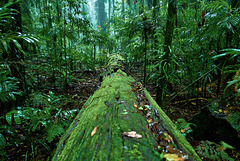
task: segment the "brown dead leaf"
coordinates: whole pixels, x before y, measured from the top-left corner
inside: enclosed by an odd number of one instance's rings
[[[98,126],[96,126],[91,133],[91,136],[95,135],[97,130]]]
[[[190,127],[185,127],[187,128],[183,128],[181,131],[181,133],[184,133],[190,129]]]
[[[162,135],[163,135],[163,139],[169,143],[174,141],[173,140],[171,136],[165,132],[163,132]]]
[[[174,145],[168,145],[165,147],[165,151],[172,154],[177,154],[178,152],[178,150],[174,147],[172,146]]]
[[[151,118],[146,121],[149,123],[153,123],[153,119]]]
[[[123,135],[130,137],[139,139],[142,138],[142,135],[138,134],[134,131],[130,131],[132,132],[124,132]]]

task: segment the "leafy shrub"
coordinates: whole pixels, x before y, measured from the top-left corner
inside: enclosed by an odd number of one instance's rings
[[[228,149],[232,149],[232,147],[223,142],[220,143],[222,144],[221,146],[212,142],[208,141],[202,141],[200,145],[198,146],[197,150],[196,150],[199,155],[204,157],[207,160],[217,161],[221,160],[234,161],[234,159],[230,157],[229,156],[224,150]]]
[[[231,114],[226,117],[227,121],[232,125],[232,127],[236,129],[239,134],[240,130],[240,112],[235,112]]]
[[[2,134],[0,132],[0,158],[2,161],[4,157],[5,159],[6,153],[5,148],[6,144],[6,140]]]
[[[221,54],[214,56],[213,59],[218,59],[216,58],[224,57],[228,56],[227,60],[235,60],[235,62],[237,62],[232,65],[228,65],[224,67],[224,73],[236,73],[235,76],[232,81],[229,81],[227,87],[226,85],[225,92],[227,88],[233,85],[235,85],[235,88],[237,92],[237,96],[240,96],[240,77],[239,73],[240,63],[239,61],[240,49],[224,49]]]
[[[3,160],[6,156],[6,147],[11,148],[20,145],[24,141],[28,150],[27,154],[30,150],[31,145],[31,153],[27,156],[34,158],[37,154],[39,148],[44,147],[47,152],[51,153],[51,146],[53,145],[52,141],[64,133],[66,129],[72,121],[78,109],[68,110],[62,110],[60,105],[69,100],[62,96],[57,96],[51,91],[47,94],[39,92],[33,93],[30,95],[31,97],[27,103],[28,107],[19,107],[15,110],[10,111],[4,116],[0,117],[0,119],[5,119],[8,123],[5,125],[0,125],[0,159],[2,156]],[[41,148],[41,154],[43,151]],[[8,139],[6,140],[6,136]]]
[[[3,65],[1,65],[0,68],[0,102],[4,103],[5,102],[13,100],[16,100],[16,95],[20,95],[21,93],[18,89],[18,85],[17,87],[18,82],[17,78],[7,76],[9,75],[9,71],[7,70],[3,70],[7,67]]]
[[[19,124],[26,124],[25,129],[23,129],[28,131],[28,133],[36,132],[37,130],[42,131],[43,136],[44,135],[46,134],[46,139],[47,137],[48,142],[50,142],[56,137],[63,134],[66,131],[64,130],[71,122],[71,118],[74,118],[74,113],[78,111],[76,109],[70,110],[65,110],[65,111],[57,107],[57,104],[61,101],[61,97],[55,96],[53,92],[50,91],[48,95],[40,94],[42,93],[33,94],[34,97],[31,100],[33,101],[32,105],[36,107],[43,105],[43,109],[41,109],[30,107],[20,107],[16,110],[11,111],[6,114],[6,121],[11,125],[12,123]],[[35,103],[36,101],[40,103]]]
[[[184,119],[183,118],[179,118],[175,124],[176,125],[178,130],[180,130],[183,136],[186,137],[187,134],[193,131],[190,126],[193,125],[195,124],[193,124],[188,122]]]

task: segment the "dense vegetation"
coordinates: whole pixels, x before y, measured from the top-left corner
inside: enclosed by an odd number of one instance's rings
[[[51,159],[60,137],[72,121],[86,100],[98,87],[100,78],[105,73],[108,58],[115,53],[120,53],[126,61],[125,70],[144,84],[146,88],[153,89],[151,94],[171,119],[175,121],[180,130],[189,129],[192,117],[202,109],[207,107],[209,112],[215,117],[227,120],[239,135],[240,129],[239,119],[240,73],[240,2],[236,0],[147,0],[95,0],[1,0],[0,5],[0,117],[0,160],[42,160]],[[231,158],[235,159],[240,157],[239,147],[233,147],[224,142],[219,143],[207,142],[200,142],[196,145],[192,141],[199,155],[205,159],[213,159],[220,160],[224,158]],[[186,130],[184,133],[191,143],[191,130]],[[222,123],[218,123],[214,126],[221,126]]]

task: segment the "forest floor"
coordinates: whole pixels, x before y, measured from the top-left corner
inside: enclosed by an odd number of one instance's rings
[[[99,77],[99,75],[102,71],[98,70],[97,73],[92,71],[78,72],[74,74],[74,77],[82,80],[84,80],[80,82],[76,80],[70,85],[68,93],[78,104],[71,104],[66,103],[62,106],[62,110],[73,109],[81,109],[85,102],[98,88],[101,84]],[[201,108],[208,104],[207,99],[191,99],[179,96],[174,99],[171,104],[167,104],[166,108],[163,108],[164,112],[169,116],[174,123],[177,123],[178,118],[182,118],[188,121],[195,115],[199,112]],[[14,149],[10,148],[7,150],[8,156],[8,160],[20,160],[24,160],[26,157],[26,153],[27,153],[33,150],[31,144],[23,141]],[[43,154],[41,151],[46,151],[44,144],[38,146],[38,153],[37,151],[38,156],[35,156],[35,160],[47,160],[52,154],[55,150],[60,137],[58,137],[53,141],[49,147],[51,147],[51,151],[49,151]],[[191,136],[187,137],[187,138],[191,145],[195,148],[202,148],[202,151],[204,151],[204,145],[208,144],[216,149],[213,144],[209,143],[204,143],[199,140],[194,140]],[[131,69],[131,74],[137,81],[141,81],[142,75],[138,68]],[[156,98],[155,87],[153,83],[149,82],[146,86],[146,88],[150,93],[153,98]],[[230,156],[236,160],[240,158],[240,149],[235,150],[226,151]],[[198,151],[198,153],[203,160],[204,158],[203,152]],[[24,134],[19,130],[18,136],[20,137]],[[239,110],[237,106],[232,110]],[[229,112],[229,109],[221,109],[224,110]],[[190,129],[183,129],[185,132]],[[167,101],[170,97],[168,94]]]

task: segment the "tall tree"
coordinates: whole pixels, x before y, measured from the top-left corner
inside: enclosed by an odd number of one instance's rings
[[[86,13],[85,0],[82,0],[82,7],[84,14],[83,13],[83,18],[86,18],[86,14],[84,13]]]
[[[115,0],[112,0],[112,4],[113,12],[112,10],[114,16],[115,8]]]
[[[124,15],[125,9],[125,0],[122,0],[122,18],[125,19],[125,13]]]
[[[168,5],[168,12],[167,19],[165,36],[164,47],[164,51],[162,59],[160,73],[160,81],[158,82],[157,91],[156,102],[160,105],[158,106],[162,107],[165,105],[166,99],[166,92],[168,80],[166,74],[168,70],[170,61],[170,50],[172,42],[173,33],[174,27],[174,23],[176,20],[176,6],[177,0],[169,0]]]
[[[108,0],[108,18],[109,20],[108,29],[110,29],[111,15],[111,0]]]
[[[103,29],[100,31],[105,31],[106,29],[104,26],[104,25],[106,21],[106,16],[105,7],[105,3],[104,5],[105,0],[98,0],[95,2],[96,12],[97,22],[98,26],[99,26]]]

